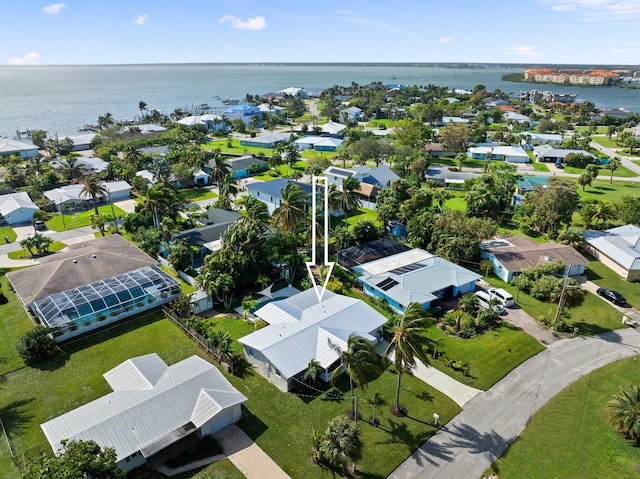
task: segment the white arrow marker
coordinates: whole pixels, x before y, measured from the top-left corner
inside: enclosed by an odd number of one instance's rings
[[[312,260],[306,263],[309,274],[319,302],[321,302],[334,267],[335,263],[329,261],[329,241],[330,237],[329,222],[329,207],[328,182],[326,177],[322,176],[312,176]],[[329,268],[321,288],[316,284],[316,280],[311,267],[318,267],[317,260],[317,226],[316,222],[317,204],[317,188],[318,182],[324,183],[324,262],[323,264]]]

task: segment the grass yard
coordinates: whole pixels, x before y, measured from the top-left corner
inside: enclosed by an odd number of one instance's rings
[[[607,177],[607,180],[600,180],[594,181],[592,187],[586,187],[586,191],[583,192],[581,187],[576,188],[581,197],[583,197],[600,200],[606,200],[610,202],[615,202],[624,196],[637,196],[640,194],[640,190],[637,183],[614,181],[611,185]]]
[[[640,308],[640,283],[627,281],[623,279],[616,273],[599,261],[591,261],[587,266],[587,278],[599,286],[618,291],[626,298],[628,303],[635,308]]]
[[[8,242],[11,243],[16,241],[17,237],[17,235],[13,229],[9,226],[3,226],[2,228],[1,226],[0,237],[0,244],[4,244],[8,243],[5,241],[5,236],[7,237],[9,241]]]
[[[47,228],[53,231],[63,231],[92,225],[91,216],[94,212],[93,208],[88,209],[88,210],[71,214],[65,213],[63,218],[61,214],[57,213],[50,219],[45,222]],[[118,206],[106,204],[98,207],[99,214],[110,218],[114,214],[118,217],[123,217],[126,213],[120,208]]]
[[[181,290],[183,294],[187,295],[192,293],[196,291],[195,287],[185,281],[174,272],[172,268],[162,265],[161,264],[160,268],[179,282],[181,286]]]
[[[604,409],[606,403],[620,387],[640,383],[640,370],[637,357],[620,361],[599,369],[573,383],[534,414],[527,427],[485,474],[496,473],[502,479],[532,479],[536,478],[557,479],[571,478],[592,479],[612,478],[621,479],[634,479],[638,477],[637,465],[640,461],[639,449],[627,441],[607,422]]]
[[[619,166],[614,172],[614,177],[628,178],[637,177],[637,173],[634,172],[623,166]],[[607,169],[606,166],[601,166],[599,170],[598,178],[605,178],[609,179],[611,175],[611,170]],[[566,166],[563,171],[570,174],[581,174],[585,172],[585,169],[581,168],[577,168]]]
[[[254,147],[241,145],[239,139],[231,139],[231,147],[227,146],[228,139],[221,139],[201,145],[204,150],[212,150],[219,149],[222,153],[245,154],[251,154],[258,155],[262,153],[268,156],[272,155],[273,150],[269,148]]]
[[[427,337],[441,342],[439,359],[429,361],[432,366],[463,383],[484,390],[488,389],[521,363],[545,349],[538,341],[526,333],[506,323],[500,326],[474,338],[464,339],[449,336],[437,326],[432,326],[427,333]],[[462,372],[445,367],[445,358],[466,363],[470,366],[469,375],[465,377]]]
[[[29,251],[25,249],[20,249],[20,250],[9,252],[7,255],[9,259],[17,260],[26,259],[30,259],[33,257]],[[49,248],[49,253],[54,253],[61,250],[66,247],[66,244],[58,241],[54,241]]]
[[[23,367],[24,363],[15,349],[15,345],[21,335],[29,331],[35,326],[25,311],[21,303],[11,289],[11,287],[5,275],[6,270],[2,270],[0,277],[0,283],[6,302],[0,305],[0,339],[0,374]],[[0,391],[2,388],[2,384],[0,380]]]
[[[219,196],[209,189],[205,188],[195,187],[197,188],[192,188],[176,190],[180,199],[189,201],[190,202],[194,202],[209,199],[217,198]]]
[[[380,226],[383,224],[377,220],[376,211],[364,208],[360,208],[357,212],[351,211],[348,213],[347,220],[348,226],[353,227],[359,220],[366,220],[374,222],[376,225]],[[344,215],[339,216],[330,216],[330,228],[332,229],[339,225],[344,224]]]
[[[605,135],[609,127],[603,125],[600,125],[596,127],[596,134]],[[591,127],[587,126],[574,126],[574,131],[578,132],[582,132],[586,131]]]
[[[563,310],[571,316],[566,322],[570,331],[575,327],[579,327],[579,334],[590,335],[621,328],[621,313],[595,295],[587,292],[582,305],[571,308],[567,307]],[[492,286],[505,289],[511,293],[516,301],[517,305],[533,317],[545,316],[554,318],[557,310],[557,303],[542,302],[523,292],[518,290],[515,286],[505,283],[491,274],[488,279]]]
[[[457,160],[454,158],[449,158],[440,157],[430,160],[430,166],[442,165],[442,166],[458,168],[459,165]],[[464,172],[464,167],[479,168],[483,168],[484,164],[484,160],[478,159],[472,159],[467,157],[463,163],[463,167],[462,171]]]
[[[606,148],[618,148],[618,145],[615,139],[610,139],[605,136],[593,136],[591,140],[602,146]]]
[[[447,200],[444,204],[445,207],[451,210],[466,211],[467,206],[465,198],[465,192],[461,191],[457,191],[447,190],[452,196],[451,198]]]

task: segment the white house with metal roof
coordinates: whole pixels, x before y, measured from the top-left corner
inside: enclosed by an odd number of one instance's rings
[[[400,313],[404,312],[407,306],[413,302],[419,302],[425,310],[432,306],[432,302],[445,297],[455,297],[475,290],[475,283],[481,276],[460,266],[438,257],[422,249],[414,249],[362,264],[352,268],[360,275],[357,280],[363,284],[364,292],[372,296],[385,299],[392,308]]]
[[[40,208],[32,201],[27,192],[18,192],[2,195],[0,197],[0,213],[9,225],[31,221],[34,213]]]
[[[92,440],[104,447],[113,447],[116,453],[118,468],[129,471],[148,462],[153,463],[153,456],[183,438],[192,434],[202,437],[216,432],[231,424],[236,423],[241,417],[241,404],[248,399],[233,387],[215,367],[200,357],[193,356],[169,367],[156,353],[128,359],[103,375],[113,392],[40,425],[55,454],[62,450],[62,440]]]
[[[529,157],[522,147],[518,146],[480,146],[469,148],[467,154],[470,158],[477,159],[483,159],[498,160],[513,163],[528,163],[531,161]]]
[[[585,249],[604,264],[617,273],[623,278],[629,280],[640,280],[640,227],[630,224],[602,231],[590,230],[584,231]]]
[[[361,300],[340,295],[326,291],[320,303],[313,288],[285,299],[271,302],[254,311],[256,316],[268,323],[267,326],[239,339],[244,348],[245,357],[256,368],[258,372],[283,391],[289,391],[293,385],[302,380],[303,375],[312,359],[318,360],[324,369],[321,379],[328,381],[333,371],[341,365],[341,352],[346,350],[349,338],[354,335],[366,338],[373,344],[377,343],[382,333],[382,328],[388,319]]]
[[[4,138],[0,138],[0,157],[5,156],[10,156],[14,155],[19,156],[23,159],[31,158],[38,155],[38,147],[32,144],[9,139]]]
[[[58,209],[67,204],[74,207],[78,207],[92,204],[92,199],[88,196],[83,196],[81,193],[84,187],[84,184],[73,184],[53,189],[44,192],[45,197],[58,207]],[[103,185],[107,191],[107,195],[103,196],[100,201],[115,201],[129,198],[131,193],[131,186],[125,181],[115,181],[111,182],[104,182]]]

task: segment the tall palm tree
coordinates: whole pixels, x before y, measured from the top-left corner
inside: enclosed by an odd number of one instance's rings
[[[242,199],[242,203],[245,209],[245,213],[240,220],[241,222],[245,223],[246,227],[255,229],[256,232],[263,235],[267,232],[267,225],[269,218],[269,214],[267,206],[265,203],[252,196],[248,195]]]
[[[591,218],[591,222],[595,220],[595,224],[597,225],[599,221],[607,222],[611,218],[615,217],[615,209],[614,205],[606,201],[600,200],[594,206],[594,212]]]
[[[290,182],[281,189],[282,202],[274,211],[272,217],[273,223],[288,232],[297,232],[306,217],[305,207],[308,195],[295,183]]]
[[[94,211],[96,215],[100,215],[99,214],[97,203],[98,198],[104,199],[109,195],[109,191],[103,181],[96,175],[90,175],[85,178],[85,182],[83,187],[80,193],[80,197],[87,198],[88,196],[92,200],[94,207]]]
[[[238,183],[235,177],[231,174],[226,174],[223,178],[219,185],[219,192],[222,203],[225,209],[229,209],[231,206],[231,196],[236,196],[238,192]]]
[[[609,163],[605,167],[611,171],[610,180],[610,184],[612,184],[613,179],[614,171],[620,167],[621,163],[621,161],[619,157],[615,157],[611,159],[610,159]]]
[[[152,213],[154,227],[160,230],[160,216],[167,211],[175,211],[178,207],[178,200],[175,191],[170,185],[163,183],[158,183],[147,189],[146,197],[143,204],[143,210],[148,213]]]
[[[406,413],[406,409],[400,405],[400,396],[402,375],[416,366],[416,361],[419,360],[426,364],[428,360],[427,347],[429,340],[423,335],[429,324],[426,314],[419,303],[409,303],[403,315],[393,318],[390,322],[392,337],[384,356],[386,358],[392,353],[397,376],[397,383],[395,403],[392,413],[400,415]]]
[[[355,404],[354,385],[359,387],[364,392],[367,387],[367,373],[377,369],[376,359],[377,357],[371,343],[366,339],[360,336],[352,335],[349,339],[347,345],[347,349],[341,352],[341,359],[344,369],[349,379],[349,383],[352,401],[352,411],[355,421]],[[331,380],[334,382],[335,378],[343,372],[343,367],[337,367],[332,374]]]
[[[60,161],[60,171],[63,176],[70,181],[81,176],[83,171],[82,166],[78,164],[77,159],[71,156],[69,156]]]
[[[230,166],[220,152],[216,152],[213,157],[211,162],[209,162],[209,166],[211,170],[210,176],[213,182],[219,185],[223,178],[227,176],[231,170]]]
[[[640,443],[640,384],[631,384],[633,385],[621,388],[619,392],[613,396],[611,400],[607,403],[606,410],[610,421],[619,431],[627,436],[636,443]]]
[[[348,224],[348,211],[352,209],[358,209],[361,205],[361,201],[359,191],[360,187],[360,183],[355,177],[350,177],[343,180],[342,187],[339,198],[340,198],[340,202],[344,215],[345,224]]]
[[[277,167],[283,164],[283,161],[282,156],[280,153],[276,153],[274,152],[271,157],[267,160],[269,167],[273,168],[275,173],[276,171],[277,173]]]
[[[293,166],[300,158],[300,152],[298,148],[295,144],[293,140],[286,146],[286,154],[287,162],[289,167],[289,171],[290,177],[292,172]]]

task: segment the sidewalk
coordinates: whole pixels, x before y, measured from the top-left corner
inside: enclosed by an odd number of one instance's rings
[[[265,478],[274,479],[289,479],[289,476],[254,442],[236,425],[231,425],[214,434],[215,438],[222,447],[223,452],[236,467],[248,479],[261,479]]]
[[[13,268],[33,266],[39,264],[38,260],[34,259],[15,260],[8,258],[8,254],[0,254],[0,268]]]

